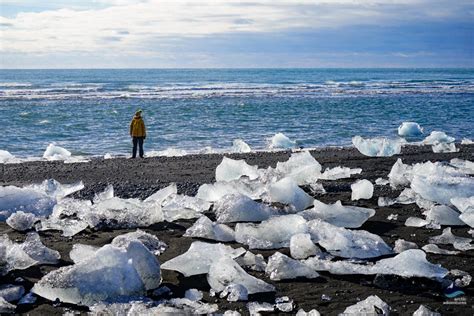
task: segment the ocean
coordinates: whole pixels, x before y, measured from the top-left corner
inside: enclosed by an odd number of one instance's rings
[[[426,135],[435,130],[443,131],[459,140],[463,138],[474,138],[474,69],[137,69],[85,70],[0,70],[0,124],[4,133],[0,140],[0,148],[20,157],[41,156],[48,144],[54,143],[78,155],[128,154],[130,150],[129,123],[136,109],[141,108],[147,128],[146,151],[173,148],[195,153],[209,146],[216,150],[231,149],[233,139],[241,138],[254,149],[266,149],[270,137],[279,132],[283,133],[302,147],[337,146],[350,145],[352,136],[372,137],[377,136],[397,137],[397,126],[406,121],[416,121],[423,127]]]

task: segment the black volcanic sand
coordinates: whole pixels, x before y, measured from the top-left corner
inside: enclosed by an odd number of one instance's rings
[[[214,182],[215,167],[223,160],[220,154],[161,157],[141,159],[93,159],[90,163],[66,164],[59,162],[34,162],[0,165],[2,170],[0,184],[21,186],[53,178],[64,184],[82,180],[86,188],[74,194],[75,198],[92,198],[94,194],[103,190],[109,184],[113,184],[116,196],[127,198],[144,198],[173,182],[177,183],[179,194],[195,195],[200,184]],[[287,296],[294,300],[296,306],[294,313],[300,308],[307,310],[316,309],[324,315],[335,315],[342,312],[345,308],[371,295],[377,295],[391,306],[395,315],[411,315],[422,303],[445,315],[473,315],[474,311],[472,296],[474,292],[473,284],[463,289],[467,295],[456,301],[445,297],[439,284],[431,280],[414,278],[404,279],[399,277],[351,275],[338,276],[323,272],[319,278],[313,280],[301,279],[278,282],[272,282],[264,274],[248,271],[253,275],[275,285],[276,293],[251,295],[249,301],[274,302],[275,297]],[[415,204],[378,207],[377,198],[381,196],[395,197],[400,193],[387,186],[375,186],[374,197],[369,200],[351,201],[350,184],[357,179],[367,179],[373,182],[379,177],[386,178],[392,166],[399,157],[407,164],[429,161],[448,161],[453,158],[473,160],[474,145],[461,145],[458,153],[434,154],[429,147],[405,147],[401,155],[390,157],[372,158],[363,156],[352,148],[321,148],[310,153],[325,167],[343,166],[363,169],[362,173],[351,178],[334,181],[323,181],[327,194],[314,197],[328,204],[340,200],[345,204],[376,209],[376,214],[360,228],[379,235],[391,246],[400,238],[417,243],[420,247],[428,243],[428,238],[440,234],[441,230],[406,227],[403,222],[410,216],[421,216],[421,211]],[[58,250],[62,257],[61,266],[72,264],[68,254],[73,244],[80,243],[101,246],[110,242],[116,236],[131,230],[117,230],[95,231],[86,230],[71,238],[62,237],[58,231],[40,232],[41,239],[46,246]],[[230,303],[223,299],[209,297],[209,288],[205,275],[185,278],[178,272],[163,270],[163,284],[171,288],[176,297],[181,297],[186,289],[197,288],[204,291],[204,301],[218,304],[221,312],[231,308],[247,315],[246,302]],[[164,262],[186,251],[195,239],[182,237],[186,229],[192,225],[193,221],[178,221],[171,223],[161,223],[142,228],[167,243],[169,247],[159,258],[160,262]],[[3,278],[1,283],[21,284],[28,290],[44,275],[59,266],[42,265],[19,271],[13,271]],[[440,264],[448,269],[459,269],[474,275],[474,251],[468,251],[456,256],[428,254],[428,261]],[[61,314],[68,310],[87,312],[87,308],[68,304],[54,303],[39,297],[35,304],[20,306],[17,312],[33,314]],[[249,164],[261,167],[275,166],[278,161],[286,161],[291,152],[259,152],[246,154],[229,154],[232,159],[245,159]],[[7,233],[11,239],[19,242],[24,240],[25,234],[14,231],[4,223],[0,223],[0,233]],[[468,228],[453,228],[453,234],[469,238]],[[252,251],[268,257],[277,250],[267,251]],[[398,219],[394,221],[386,220],[389,214],[398,214]],[[331,297],[331,301],[324,301],[320,298],[324,294]],[[289,254],[289,249],[280,249],[284,254]],[[23,282],[14,280],[22,276]],[[442,246],[447,249],[454,250],[449,246]]]

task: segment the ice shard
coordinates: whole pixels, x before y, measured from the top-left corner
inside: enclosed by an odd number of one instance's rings
[[[312,278],[316,278],[320,275],[316,271],[303,263],[297,260],[291,258],[279,252],[277,252],[269,257],[265,272],[269,276],[271,280],[277,281],[289,279],[294,279],[299,277]]]
[[[312,242],[310,234],[296,234],[291,237],[290,242],[290,253],[292,258],[297,259],[305,259],[312,256],[322,253],[322,251]]]
[[[202,216],[189,228],[188,228],[183,236],[188,237],[197,237],[226,242],[233,241],[235,240],[235,233],[231,228],[224,224],[220,224],[214,223],[206,216]]]
[[[8,217],[7,221],[6,221],[9,226],[18,231],[25,231],[31,229],[37,219],[35,215],[31,213],[26,213],[22,211],[16,211],[18,212],[14,213]]]
[[[387,304],[376,295],[374,295],[366,298],[366,299],[348,307],[347,307],[341,315],[365,315],[369,316],[369,315],[373,316],[378,315],[390,315],[390,306]]]
[[[307,151],[297,153],[293,153],[288,161],[282,162],[278,162],[275,169],[280,178],[284,178],[287,177],[292,179],[299,185],[309,184],[315,182],[320,177],[322,168],[318,161]]]
[[[257,222],[265,220],[271,216],[277,214],[277,210],[270,207],[264,204],[253,201],[252,199],[244,195],[239,194],[237,195],[226,195],[214,204],[214,210],[217,216],[217,222],[221,223],[240,222]]]
[[[270,185],[269,192],[269,198],[271,202],[277,202],[290,205],[294,207],[296,211],[301,211],[312,205],[314,199],[305,192],[290,178],[284,178],[277,182]]]

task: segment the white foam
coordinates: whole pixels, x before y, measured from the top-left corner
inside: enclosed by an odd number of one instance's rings
[[[72,153],[64,148],[63,148],[52,143],[50,144],[49,144],[45,151],[42,157],[48,160],[66,160],[70,158]]]

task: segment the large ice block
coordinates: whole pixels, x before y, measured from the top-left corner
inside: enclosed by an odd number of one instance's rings
[[[233,230],[225,224],[221,224],[213,223],[208,217],[202,216],[189,228],[188,228],[183,236],[188,237],[194,237],[203,238],[220,241],[227,242],[235,240],[235,234]]]
[[[279,252],[277,252],[268,258],[268,262],[266,268],[265,273],[269,276],[271,280],[277,281],[289,279],[294,279],[299,277],[312,278],[316,278],[320,275],[316,271],[309,266],[297,260],[291,258]]]
[[[369,138],[365,139],[360,136],[356,136],[352,138],[353,145],[364,155],[372,157],[389,156],[400,154],[402,145],[405,142],[401,139],[375,138]]]
[[[253,201],[252,199],[244,195],[238,194],[234,195],[226,195],[214,204],[214,210],[217,216],[217,222],[221,223],[238,222],[256,222],[266,220],[271,216],[277,214],[277,210],[264,204]]]
[[[31,213],[26,213],[22,211],[17,211],[17,212],[10,215],[6,221],[9,226],[18,231],[25,231],[32,228],[34,224],[37,219],[35,215]]]
[[[321,175],[321,170],[322,168],[318,161],[307,151],[297,153],[293,153],[289,159],[284,162],[278,162],[276,166],[275,170],[279,176],[279,178],[283,178],[287,177],[292,179],[299,185],[309,184],[316,182]]]
[[[222,162],[217,166],[215,176],[217,182],[222,181],[229,182],[227,181],[237,180],[241,177],[244,176],[248,177],[250,180],[254,180],[258,178],[259,174],[257,170],[258,168],[257,166],[253,166],[249,165],[243,160],[237,160],[231,159],[227,157],[223,157]]]
[[[424,144],[433,145],[435,145],[441,143],[451,143],[455,141],[455,138],[450,136],[446,135],[446,133],[439,131],[432,131],[430,135],[426,137],[423,141]]]
[[[296,211],[301,211],[312,205],[314,199],[301,189],[293,179],[289,178],[283,178],[277,182],[270,185],[268,194],[271,202],[277,202],[290,205],[294,207]]]
[[[441,225],[458,226],[462,226],[466,224],[459,219],[459,213],[454,210],[450,207],[445,205],[436,205],[432,207],[428,211],[424,212],[428,221],[436,223]]]
[[[149,251],[158,256],[164,252],[168,246],[166,243],[160,240],[155,236],[139,229],[135,230],[137,231],[124,234],[117,236],[112,240],[111,244],[115,246],[125,248],[133,241],[137,241],[143,244]]]
[[[258,182],[246,182],[241,179],[233,181],[225,182],[216,182],[212,184],[204,184],[199,187],[196,197],[209,202],[214,202],[218,201],[222,198],[227,195],[239,194],[247,196],[253,199],[257,199],[264,191],[264,185]]]

